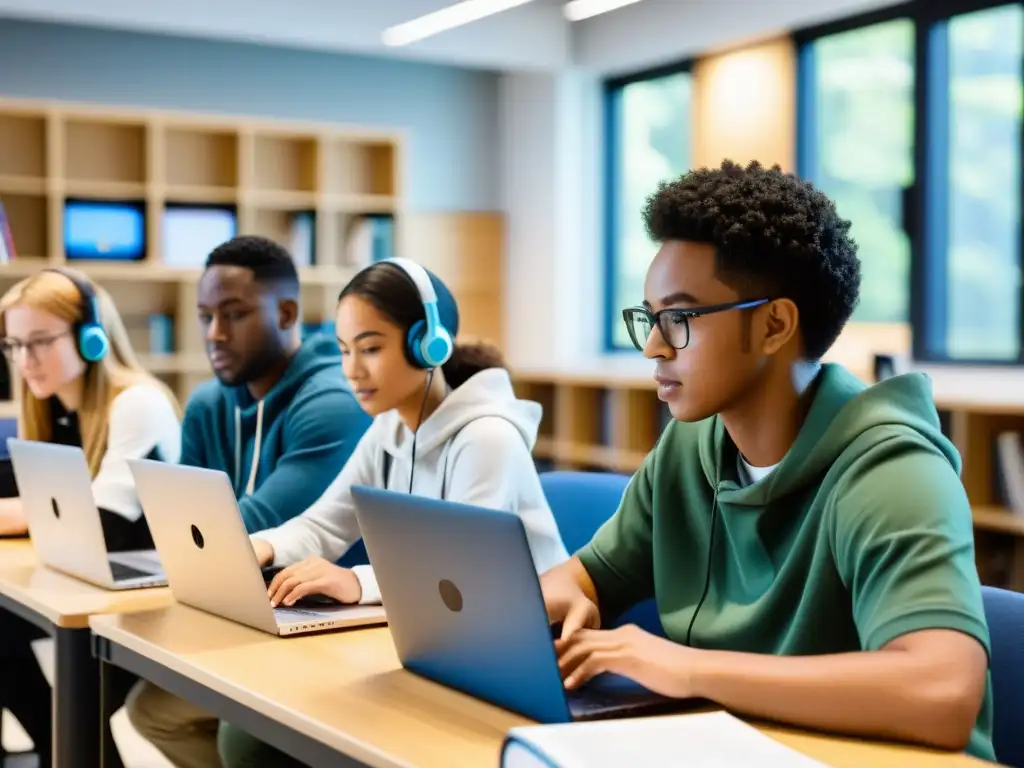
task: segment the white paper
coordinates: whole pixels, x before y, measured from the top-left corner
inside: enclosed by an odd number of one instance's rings
[[[719,712],[623,719],[559,725],[523,726],[509,731],[510,742],[502,756],[502,768],[618,768],[626,766],[648,766],[690,768],[820,768],[824,765],[762,734],[753,727],[724,711]]]

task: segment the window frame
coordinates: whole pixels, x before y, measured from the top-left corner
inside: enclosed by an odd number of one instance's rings
[[[909,323],[912,339],[911,355],[916,362],[997,367],[1024,365],[1024,120],[1022,124],[1019,163],[1021,213],[1018,238],[1018,260],[1022,274],[1020,291],[1019,350],[1017,359],[963,358],[950,356],[944,348],[948,299],[947,256],[945,246],[949,235],[943,217],[932,215],[935,205],[947,200],[948,133],[944,128],[947,119],[948,47],[940,26],[958,15],[1010,5],[1024,6],[1021,0],[914,0],[794,31],[791,35],[797,51],[797,108],[796,153],[798,174],[807,179],[817,159],[816,132],[813,128],[815,105],[813,45],[820,38],[898,19],[909,19],[915,28],[914,75],[914,181],[904,197],[904,226],[910,241]]]
[[[617,117],[623,91],[629,85],[684,73],[693,76],[695,59],[687,58],[660,66],[604,79],[602,83],[602,100],[604,139],[603,175],[604,179],[603,210],[604,215],[603,236],[603,290],[602,347],[605,354],[637,353],[633,344],[615,345],[615,326],[620,321],[619,311],[625,308],[616,306],[620,258],[617,247],[619,228],[617,217],[619,198],[622,188],[618,174],[618,160],[623,152]],[[692,126],[693,118],[692,109],[689,118]]]

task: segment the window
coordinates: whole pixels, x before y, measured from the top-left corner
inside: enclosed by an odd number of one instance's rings
[[[925,262],[935,297],[926,297],[926,356],[956,360],[1018,361],[1021,357],[1021,135],[1024,46],[1024,6],[1015,3],[953,16],[932,30],[934,57],[930,68],[943,75],[930,80],[929,149],[930,183],[927,190],[928,232]]]
[[[606,243],[607,253],[605,346],[610,349],[633,349],[621,319],[621,309],[642,303],[645,274],[655,250],[644,229],[641,214],[646,199],[661,182],[678,177],[689,169],[691,124],[691,76],[687,70],[608,82],[606,96],[608,154],[606,192],[608,198]]]
[[[896,19],[820,37],[802,49],[800,66],[805,82],[801,90],[804,114],[799,171],[835,201],[839,214],[852,222],[851,233],[859,245],[862,262],[862,298],[853,320],[864,322],[907,322],[909,318],[910,273],[910,238],[906,226],[905,198],[914,181],[914,23],[909,19]]]
[[[916,359],[943,362],[1023,362],[1024,310],[1022,303],[1022,109],[1024,86],[1024,3],[999,0],[927,0],[797,33],[800,50],[799,171],[833,197],[859,243],[863,268],[862,300],[853,320],[864,322],[911,322]]]

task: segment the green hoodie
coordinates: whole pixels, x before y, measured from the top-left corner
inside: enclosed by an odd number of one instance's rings
[[[960,456],[941,431],[928,378],[919,374],[901,375],[868,388],[839,365],[825,364],[820,372],[809,413],[793,446],[772,473],[745,487],[741,484],[738,452],[717,416],[698,423],[671,423],[628,487],[618,511],[577,555],[595,583],[603,615],[610,616],[653,594],[668,638],[683,644],[708,575],[712,523],[715,519],[708,592],[694,623],[690,640],[693,647],[781,655],[808,655],[879,649],[904,633],[933,628],[955,629],[976,638],[989,652],[989,638],[975,562],[971,510],[959,477]],[[966,751],[993,761],[991,682]]]

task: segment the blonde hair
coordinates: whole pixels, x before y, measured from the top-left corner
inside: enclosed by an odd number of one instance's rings
[[[125,325],[109,293],[78,272],[73,273],[84,283],[92,287],[97,299],[99,320],[110,341],[108,353],[99,361],[86,364],[82,400],[78,413],[83,448],[92,476],[96,475],[107,448],[109,414],[112,401],[123,391],[131,386],[140,385],[155,387],[165,394],[180,418],[180,405],[171,390],[158,379],[143,369],[132,348]],[[44,270],[12,286],[0,300],[0,337],[6,335],[5,312],[15,306],[25,306],[47,312],[74,326],[85,318],[84,298],[70,278],[55,271]],[[45,442],[52,439],[52,425],[49,400],[40,400],[33,396],[23,380],[20,387],[19,435],[25,439]]]

